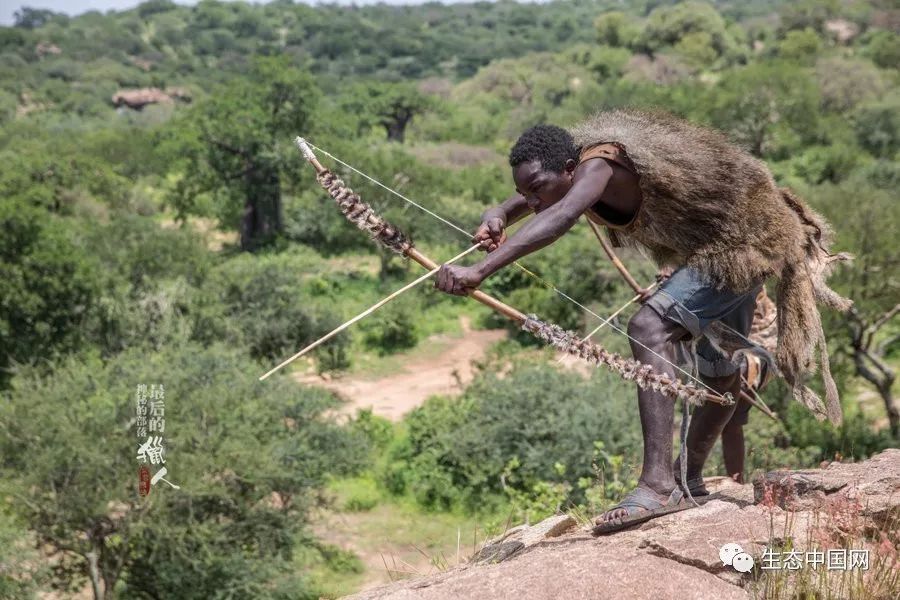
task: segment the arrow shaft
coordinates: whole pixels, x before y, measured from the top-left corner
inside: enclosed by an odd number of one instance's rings
[[[680,397],[690,402],[710,401],[722,404],[731,404],[734,400],[719,394],[703,382],[661,356],[664,361],[693,379],[700,387],[686,384],[667,374],[656,373],[651,365],[644,364],[632,359],[626,359],[551,323],[543,322],[534,315],[528,315],[478,290],[472,290],[468,295],[517,323],[522,329],[563,351],[576,355],[594,364],[606,366],[627,380],[633,381],[641,387],[653,389],[673,397]],[[339,178],[319,163],[307,142],[298,136],[295,141],[304,156],[317,171],[317,179],[337,204],[340,210],[349,221],[366,232],[378,243],[413,260],[429,271],[429,276],[439,270],[440,266],[430,258],[417,250],[410,239],[397,228],[383,219]],[[553,289],[587,310],[587,308],[550,286]],[[634,282],[636,293],[644,291]],[[626,332],[621,333],[632,339]]]
[[[269,371],[258,379],[264,380],[274,373],[337,335],[359,321],[414,287],[433,276],[441,267],[436,265],[423,275],[392,293],[364,311],[304,348]],[[477,249],[480,245],[475,245],[449,260],[447,264],[455,262]]]

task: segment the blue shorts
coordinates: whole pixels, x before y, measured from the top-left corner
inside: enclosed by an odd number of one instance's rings
[[[746,337],[749,333],[753,320],[757,296],[763,284],[761,283],[745,293],[735,293],[725,288],[718,288],[700,272],[690,267],[681,267],[672,274],[649,299],[646,303],[662,317],[682,325],[690,334],[692,338],[700,338],[697,345],[697,360],[699,373],[713,378],[731,375],[740,369],[740,364],[735,364],[713,347],[702,333],[712,321],[720,321]]]

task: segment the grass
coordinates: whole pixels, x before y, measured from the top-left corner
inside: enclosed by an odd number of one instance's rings
[[[505,519],[499,515],[470,515],[459,512],[429,512],[418,506],[412,498],[392,496],[379,492],[377,484],[370,475],[334,480],[328,485],[327,492],[338,509],[322,511],[314,519],[314,535],[327,546],[326,556],[304,556],[307,565],[312,562],[311,577],[325,598],[334,598],[400,579],[444,571],[465,562],[480,549],[484,541],[502,530]],[[356,571],[349,553],[356,557],[362,567]]]

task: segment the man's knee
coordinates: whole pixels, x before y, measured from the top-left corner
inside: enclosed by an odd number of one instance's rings
[[[703,379],[708,385],[717,391],[724,392],[728,391],[735,393],[739,390],[740,378],[740,371],[737,370],[730,374],[716,377],[704,376]]]
[[[644,345],[653,348],[672,341],[673,333],[681,328],[675,323],[663,318],[654,310],[645,305],[631,318],[628,324],[628,333],[630,337]]]

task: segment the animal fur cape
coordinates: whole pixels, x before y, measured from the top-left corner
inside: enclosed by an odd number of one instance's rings
[[[816,302],[847,311],[852,303],[829,288],[825,280],[833,263],[850,257],[845,254],[830,254],[831,233],[828,224],[788,188],[779,188],[765,164],[728,140],[722,133],[690,123],[667,113],[632,110],[617,110],[598,113],[571,130],[577,146],[584,148],[599,143],[615,143],[624,149],[637,171],[644,201],[633,224],[615,231],[624,243],[645,247],[660,265],[689,265],[708,275],[717,285],[741,292],[770,277],[777,277],[778,339],[776,357],[779,370],[792,387],[794,397],[821,419],[827,416],[832,423],[840,424],[842,415],[837,389],[830,372],[826,342]],[[825,393],[825,402],[802,382],[816,370],[815,352],[818,347]]]

